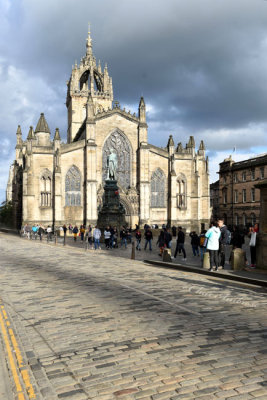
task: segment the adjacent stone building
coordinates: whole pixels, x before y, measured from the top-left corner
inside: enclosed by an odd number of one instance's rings
[[[197,151],[194,139],[192,135],[184,148],[181,142],[176,147],[170,135],[165,149],[148,143],[145,100],[141,98],[137,115],[121,108],[118,102],[113,102],[113,84],[106,65],[103,71],[100,62],[97,64],[92,49],[92,40],[89,32],[86,47],[86,54],[79,65],[75,64],[68,82],[66,103],[68,115],[67,143],[63,143],[57,128],[52,139],[50,130],[44,115],[41,115],[35,129],[30,127],[27,139],[23,141],[20,126],[17,131],[16,159],[11,167],[7,191],[8,199],[13,201],[16,222],[18,226],[25,223],[41,223],[45,225],[80,224],[96,223],[102,202],[104,182],[106,178],[107,158],[111,151],[115,151],[118,159],[117,175],[121,203],[125,209],[127,224],[157,224],[168,223],[198,230],[209,222],[210,214],[208,159],[205,155],[205,147],[202,140]]]
[[[260,182],[267,176],[267,153],[242,161],[238,162],[233,161],[231,156],[220,163],[219,176],[219,209],[218,214],[223,217],[228,225],[235,225],[245,227],[253,225],[260,222],[260,192],[256,185]]]

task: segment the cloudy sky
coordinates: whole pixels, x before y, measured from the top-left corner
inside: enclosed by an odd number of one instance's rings
[[[260,0],[103,0],[99,2],[89,0],[0,0],[0,201],[4,200],[9,166],[14,160],[17,124],[21,125],[24,139],[31,125],[36,126],[40,113],[44,112],[50,128],[53,133],[56,127],[60,127],[61,137],[66,141],[67,117],[65,104],[66,94],[66,82],[70,75],[72,65],[85,54],[85,46],[89,21],[91,25],[94,55],[103,63],[107,62],[113,81],[115,99],[120,101],[121,106],[137,112],[140,95],[144,96],[148,108],[149,142],[159,146],[165,146],[169,135],[173,135],[176,144],[181,141],[185,144],[190,135],[194,135],[197,144],[204,138],[210,160],[211,182],[215,181],[219,163],[236,149],[232,156],[236,161],[267,151],[267,1]]]

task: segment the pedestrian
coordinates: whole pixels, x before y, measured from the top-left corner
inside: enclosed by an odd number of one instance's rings
[[[244,235],[241,234],[237,226],[235,224],[233,227],[233,231],[232,236],[231,243],[233,247],[233,249],[238,248],[242,249],[242,245],[244,244]]]
[[[105,245],[106,249],[109,249],[110,247],[110,241],[111,235],[110,228],[108,225],[104,231],[104,235]]]
[[[85,240],[84,239],[85,230],[85,226],[83,225],[81,225],[80,229],[80,233],[81,241]]]
[[[253,228],[252,226],[249,231],[248,236],[250,237],[249,248],[250,246],[251,263],[250,268],[255,269],[256,267],[256,245],[257,235],[259,231],[259,227],[258,224],[255,224]]]
[[[90,246],[92,246],[92,227],[90,224],[88,227],[87,235],[87,239]]]
[[[172,226],[172,236],[175,237],[176,237],[177,231],[176,227],[174,226]]]
[[[210,266],[209,271],[212,271],[213,267],[213,264],[215,264],[215,271],[217,271],[219,265],[218,261],[219,241],[221,234],[221,232],[216,221],[213,221],[211,224],[210,229],[206,232],[205,237],[208,239],[207,244],[207,249],[209,253],[210,259]]]
[[[52,240],[52,228],[50,226],[49,224],[46,230],[47,232],[47,241]]]
[[[123,245],[124,244],[126,250],[127,246],[127,235],[128,237],[127,231],[125,227],[123,227],[120,233],[121,243],[121,248]]]
[[[182,230],[182,226],[178,227],[178,232],[176,246],[174,257],[175,258],[176,258],[178,251],[180,255],[181,251],[183,254],[183,259],[181,260],[185,261],[187,260],[186,256],[186,252],[184,246],[185,239],[185,235],[183,231]]]
[[[141,251],[141,236],[142,238],[141,232],[139,228],[137,228],[135,233],[136,241],[136,250]]]
[[[64,241],[64,246],[66,242],[66,236],[68,228],[67,227],[65,223],[63,226]]]
[[[42,240],[43,235],[45,232],[44,228],[40,225],[38,230],[38,234],[40,239],[41,242]]]
[[[199,237],[199,241],[200,253],[201,261],[203,261],[204,254],[206,251],[206,245],[207,237],[206,239],[205,235],[207,231],[208,230],[202,230],[200,235]]]
[[[100,245],[101,231],[96,225],[95,228],[93,232],[94,244],[95,250],[100,249],[101,249]]]
[[[145,231],[144,235],[145,239],[146,239],[145,244],[144,250],[146,250],[148,244],[149,246],[149,250],[152,251],[152,246],[153,234],[149,226],[148,227]]]
[[[162,256],[165,246],[166,248],[165,237],[165,229],[162,229],[159,234],[158,239],[156,244],[158,245],[159,249],[159,256]]]
[[[165,230],[164,235],[164,239],[166,247],[169,249],[171,249],[172,243],[172,234],[170,233],[170,229],[168,228],[166,229]]]
[[[199,245],[200,243],[199,238],[196,232],[197,231],[192,231],[189,235],[191,238],[191,244],[194,258],[195,256],[199,256]]]
[[[222,218],[218,219],[218,226],[220,230],[221,234],[220,238],[219,249],[220,265],[222,268],[223,270],[225,267],[225,256],[226,248],[227,244],[230,244],[231,240],[231,235],[227,228],[228,227],[224,224],[224,220],[225,219]]]
[[[77,225],[76,224],[72,230],[72,232],[74,236],[74,241],[76,242],[77,241],[78,229]]]

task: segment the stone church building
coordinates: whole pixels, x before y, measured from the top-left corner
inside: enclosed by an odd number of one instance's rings
[[[59,129],[51,138],[51,132],[43,113],[34,129],[30,127],[27,139],[23,141],[20,125],[17,131],[16,159],[11,167],[7,189],[7,199],[13,203],[16,223],[18,227],[26,223],[31,225],[35,223],[58,226],[65,224],[96,224],[101,207],[107,170],[107,158],[113,149],[117,155],[118,162],[117,175],[121,203],[125,210],[127,223],[131,226],[138,224],[161,224],[181,225],[186,228],[199,230],[204,223],[207,228],[210,216],[208,159],[205,155],[205,147],[202,141],[196,151],[194,139],[191,135],[185,147],[180,143],[176,146],[171,135],[166,142],[166,149],[148,143],[148,126],[146,120],[146,102],[141,98],[137,115],[120,107],[118,102],[113,102],[113,84],[106,65],[102,72],[101,63],[97,64],[92,49],[92,40],[89,32],[86,45],[86,54],[81,60],[80,65],[75,64],[68,82],[66,103],[68,119],[67,144],[61,141]]]

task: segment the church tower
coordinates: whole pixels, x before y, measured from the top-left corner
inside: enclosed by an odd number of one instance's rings
[[[81,60],[78,66],[76,61],[69,80],[67,83],[67,95],[66,104],[68,111],[68,143],[72,142],[86,118],[86,106],[89,94],[93,101],[95,114],[100,111],[106,111],[112,108],[113,94],[113,90],[112,79],[109,75],[107,66],[106,64],[103,73],[100,62],[100,60],[98,66],[93,54],[91,34],[89,30],[86,45],[86,55]]]

